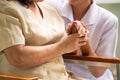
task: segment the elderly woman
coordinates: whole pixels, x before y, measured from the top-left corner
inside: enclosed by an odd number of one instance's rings
[[[70,32],[74,24],[78,31],[79,32],[75,34],[71,34],[67,35],[65,30],[64,23],[64,22],[59,15],[55,9],[43,1],[41,0],[1,0],[0,3],[0,72],[3,73],[9,73],[25,75],[36,76],[41,80],[81,80],[81,78],[75,78],[73,75],[74,79],[69,76],[65,69],[62,56],[60,55],[76,50],[83,45],[85,45],[88,37],[86,32],[87,32],[85,28],[83,26],[79,21],[74,21],[68,25],[67,30],[68,34]]]

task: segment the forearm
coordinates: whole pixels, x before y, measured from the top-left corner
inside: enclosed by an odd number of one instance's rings
[[[23,68],[28,67],[32,67],[43,64],[44,63],[60,55],[61,55],[61,54],[60,50],[56,50],[59,48],[56,46],[58,44],[50,44],[52,45],[42,46],[26,46],[22,45],[18,46],[20,45],[12,47],[11,47],[5,50],[4,51],[7,58],[10,63],[17,67],[21,67]]]
[[[80,48],[82,52],[82,56],[97,56],[91,46],[89,40],[88,42],[87,40],[86,45],[81,46]]]
[[[99,77],[103,75],[107,68],[103,67],[90,66],[88,66],[89,71],[91,72],[93,76],[98,77]]]
[[[98,77],[102,76],[107,68],[103,67],[89,66],[88,67],[89,71],[96,77]],[[91,46],[89,42],[87,42],[87,44],[81,47],[81,49],[83,56],[97,56]]]

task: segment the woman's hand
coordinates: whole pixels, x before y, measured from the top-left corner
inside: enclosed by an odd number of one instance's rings
[[[67,53],[72,52],[76,50],[80,47],[86,44],[87,38],[88,37],[80,37],[78,33],[75,34],[67,35],[63,37],[60,41],[61,42],[57,42],[59,43],[59,48],[62,52],[63,53]]]

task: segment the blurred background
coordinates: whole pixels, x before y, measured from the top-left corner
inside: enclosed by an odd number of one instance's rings
[[[120,3],[120,0],[96,0],[97,3]]]
[[[117,57],[119,57],[120,59],[120,0],[96,0],[97,4],[102,7],[110,11],[118,17],[119,23],[119,32],[118,37],[119,35],[118,39],[117,52],[116,53]],[[113,65],[111,68],[112,71],[114,75],[115,79],[115,80],[120,80],[120,65],[115,66],[117,65]],[[117,69],[117,70],[116,71],[116,69]],[[118,76],[118,79],[117,78]]]

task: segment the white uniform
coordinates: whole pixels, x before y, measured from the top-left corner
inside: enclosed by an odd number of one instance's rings
[[[110,12],[102,8],[97,5],[96,4],[94,0],[92,4],[85,15],[85,16],[80,20],[86,24],[90,32],[90,41],[93,49],[98,56],[115,57],[115,53],[116,49],[118,34],[118,21],[117,17]],[[111,70],[106,70],[104,74],[101,77],[97,78],[92,75],[89,71],[87,67],[87,66],[79,64],[70,64],[66,63],[66,66],[68,70],[73,71],[74,71],[76,75],[82,77],[86,78],[90,80],[113,80],[113,76],[111,72],[109,71]],[[73,16],[72,9],[70,5],[68,0],[45,0],[51,3],[57,8],[63,18],[65,22],[65,24],[67,24],[72,21],[73,21]]]

